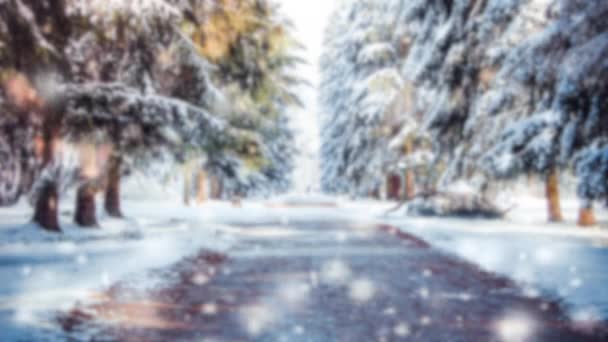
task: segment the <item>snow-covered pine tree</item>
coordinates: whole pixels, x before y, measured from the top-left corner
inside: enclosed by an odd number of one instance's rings
[[[0,2],[0,17],[2,36],[2,57],[0,61],[1,75],[9,110],[2,115],[23,115],[26,128],[40,137],[41,163],[45,168],[54,168],[56,152],[61,131],[61,120],[62,112],[58,109],[53,94],[53,90],[46,81],[51,73],[64,73],[67,68],[64,48],[71,28],[66,12],[66,2],[57,0],[40,1],[17,0]],[[55,181],[43,177],[38,184],[38,192],[44,196],[38,196],[34,220],[47,230],[59,231],[57,216],[58,187]],[[32,139],[25,143],[32,147],[36,140]],[[43,175],[49,175],[53,172],[44,172]]]
[[[428,135],[434,146],[434,173],[438,171],[442,174],[441,186],[446,186],[459,178],[470,179],[477,171],[478,154],[484,151],[484,134],[477,135],[477,116],[485,117],[486,110],[478,110],[479,99],[483,97],[494,78],[494,70],[500,63],[508,44],[514,39],[513,23],[523,1],[460,1],[407,1],[402,3],[397,31],[401,42],[402,74],[412,99],[409,117],[414,117],[419,121],[418,132]]]
[[[558,166],[564,167],[575,166],[580,183],[579,194],[583,201],[579,222],[582,226],[595,224],[592,208],[592,201],[604,198],[605,170],[602,166],[602,151],[606,143],[606,127],[602,113],[608,108],[605,99],[608,67],[605,62],[608,51],[608,24],[604,19],[608,11],[608,4],[604,1],[567,1],[557,0],[552,2],[549,14],[549,22],[542,30],[525,41],[513,51],[503,67],[502,73],[508,82],[512,82],[529,94],[528,98],[532,107],[527,116],[512,118],[518,121],[507,129],[494,149],[504,152],[501,158],[507,168],[528,162],[538,170],[546,172]],[[556,181],[549,178],[548,194]]]
[[[0,165],[0,206],[14,205],[23,194],[28,192],[36,175],[37,164],[35,147],[33,143],[35,131],[32,126],[31,118],[28,114],[18,110],[11,96],[7,96],[7,93],[15,93],[20,82],[26,80],[22,78],[19,82],[17,78],[7,78],[6,82],[1,82],[0,89],[0,131]]]
[[[395,159],[392,151],[387,148],[389,136],[393,127],[387,124],[387,116],[403,86],[403,81],[398,69],[398,48],[393,42],[394,9],[395,1],[361,1],[346,1],[334,13],[326,34],[325,50],[321,62],[322,80],[320,90],[322,133],[322,186],[325,191],[333,193],[348,193],[353,196],[366,196],[378,188],[383,181],[388,160]]]
[[[258,143],[250,134],[229,128],[225,122],[212,116],[203,105],[210,92],[205,81],[208,65],[196,52],[197,48],[181,31],[187,8],[179,8],[164,0],[142,1],[130,3],[111,3],[74,0],[57,4],[51,10],[46,7],[54,5],[54,1],[41,3],[22,1],[3,3],[2,14],[19,20],[7,20],[5,50],[11,53],[3,68],[16,76],[27,91],[27,110],[41,112],[34,116],[41,119],[44,163],[49,169],[39,181],[36,220],[46,229],[59,230],[57,219],[57,184],[54,160],[54,142],[62,136],[79,141],[91,133],[106,132],[106,137],[140,147],[149,154],[157,153],[160,147],[172,147],[172,152],[179,153],[187,145],[203,149],[213,139],[215,144]],[[179,91],[179,76],[193,67],[198,74],[188,85],[202,91],[193,98]],[[76,214],[85,225],[94,224],[94,211],[86,215]],[[46,25],[51,37],[46,39],[32,23]],[[25,36],[24,44],[14,48],[14,39],[20,35]],[[36,66],[43,70],[19,69],[27,56],[25,66]],[[61,28],[51,29],[53,23],[62,23]],[[86,179],[83,185],[88,187],[92,180]],[[116,195],[117,189],[107,192]],[[128,137],[120,137],[125,131]],[[37,50],[41,54],[30,54]],[[117,168],[115,161],[111,165]]]
[[[234,6],[218,1],[221,6],[217,6],[203,29],[212,39],[203,43],[203,52],[219,67],[214,78],[234,104],[226,118],[234,126],[242,130],[259,133],[258,144],[239,142],[235,148],[216,148],[211,150],[207,165],[210,172],[221,184],[223,196],[261,196],[289,190],[295,150],[293,133],[290,128],[289,117],[292,108],[301,104],[295,90],[304,82],[291,73],[301,60],[297,55],[298,45],[291,34],[292,26],[282,15],[280,7],[272,1],[240,1]],[[217,152],[235,156],[232,161],[217,159]]]

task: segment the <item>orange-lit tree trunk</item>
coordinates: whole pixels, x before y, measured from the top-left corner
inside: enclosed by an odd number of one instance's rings
[[[95,198],[97,191],[97,187],[94,181],[88,180],[79,187],[77,192],[76,205],[75,218],[74,216],[75,223],[82,227],[90,228],[99,226],[96,217],[96,207]]]
[[[548,213],[550,222],[563,222],[563,217],[560,204],[559,183],[559,175],[557,170],[554,168],[548,172],[546,179],[546,196],[548,203]]]
[[[43,184],[36,200],[33,221],[39,225],[43,229],[48,231],[57,232],[61,232],[58,216],[58,203],[59,201],[58,186],[55,180],[49,179]],[[47,122],[43,125],[42,144],[42,168],[47,167],[53,163],[59,139],[59,128]]]
[[[104,205],[107,214],[112,217],[118,218],[122,218],[123,216],[121,208],[120,195],[120,189],[122,166],[122,157],[118,154],[113,154],[110,158],[108,168],[108,176],[105,194]]]
[[[404,196],[406,200],[412,200],[415,196],[415,177],[414,170],[409,166],[405,171],[405,187]],[[412,139],[407,139],[404,149],[404,154],[409,157],[413,152],[413,143]]]
[[[74,220],[76,224],[82,227],[98,227],[96,216],[96,197],[99,187],[96,180],[99,175],[98,164],[99,162],[97,153],[98,151],[96,144],[85,143],[79,146],[80,154],[80,178],[82,182],[77,191]]]
[[[581,227],[590,227],[595,226],[597,225],[597,221],[594,213],[592,201],[587,201],[581,208],[579,212],[578,225]]]
[[[56,182],[48,181],[42,187],[35,204],[35,209],[33,221],[39,225],[42,228],[48,231],[57,232],[61,231],[58,218],[58,201],[59,199],[57,186]]]
[[[201,169],[198,173],[197,178],[197,200],[198,204],[201,204],[207,201],[207,178],[206,173],[205,171]]]

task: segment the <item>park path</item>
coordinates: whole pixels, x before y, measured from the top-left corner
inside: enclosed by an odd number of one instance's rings
[[[152,271],[150,275],[120,282],[98,298],[97,304],[79,307],[68,313],[59,314],[58,320],[68,335],[75,340],[110,341],[338,341],[344,342],[367,341],[598,341],[607,336],[596,330],[589,331],[568,321],[558,301],[547,298],[529,298],[516,284],[505,278],[484,272],[475,266],[443,253],[423,241],[389,226],[345,221],[304,221],[286,225],[281,223],[235,227],[232,232],[239,240],[226,256],[204,250],[165,269]],[[158,284],[142,286],[136,282],[152,278],[159,280]]]

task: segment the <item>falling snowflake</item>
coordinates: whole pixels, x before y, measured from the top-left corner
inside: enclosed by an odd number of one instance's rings
[[[255,306],[251,306],[246,308],[241,311],[241,316],[243,324],[247,332],[251,335],[256,336],[260,334],[276,321],[276,313],[269,307],[265,305],[259,305]]]
[[[424,299],[428,299],[430,296],[430,291],[426,288],[421,288],[419,291],[419,293],[420,297]]]
[[[210,280],[208,275],[201,273],[197,273],[191,278],[191,282],[194,284],[198,286],[202,286],[207,284]]]
[[[321,273],[322,279],[327,283],[334,285],[341,285],[347,283],[351,276],[351,271],[348,265],[346,265],[343,261],[335,259],[329,262],[322,266]]]
[[[103,271],[101,275],[101,282],[104,287],[109,287],[111,283],[110,277],[108,272],[107,271]]]
[[[383,314],[389,316],[393,316],[397,314],[397,312],[396,308],[392,307],[389,307],[383,311]]]
[[[401,337],[407,337],[411,332],[409,325],[405,323],[399,323],[394,327],[394,331],[393,329],[395,335]]]
[[[570,286],[573,288],[580,288],[584,283],[582,279],[580,278],[575,278],[570,281]]]
[[[212,316],[217,314],[218,312],[218,308],[216,304],[214,303],[207,303],[203,305],[202,305],[200,310],[202,314],[209,316]]]
[[[495,332],[502,342],[520,342],[529,340],[533,336],[536,329],[536,323],[530,316],[524,313],[511,313],[498,320],[495,324]]]
[[[351,299],[357,302],[362,303],[367,302],[373,298],[376,292],[375,286],[370,280],[364,279],[359,279],[361,280],[356,280],[351,283],[349,287],[349,295]]]
[[[299,326],[295,326],[293,332],[297,335],[303,335],[305,331],[305,329],[301,326],[297,325]]]
[[[29,276],[32,272],[32,268],[29,266],[24,266],[21,270],[22,275],[25,276]]]
[[[556,257],[555,253],[551,250],[546,248],[542,248],[538,250],[537,250],[535,254],[535,258],[538,263],[542,265],[546,265],[551,264],[555,261]]]
[[[311,290],[309,284],[299,283],[291,283],[282,286],[279,290],[278,295],[282,302],[291,306],[297,306],[303,303],[307,299],[309,295]]]
[[[82,266],[88,263],[88,257],[86,255],[80,254],[82,255],[78,255],[75,261],[76,261],[77,264]]]

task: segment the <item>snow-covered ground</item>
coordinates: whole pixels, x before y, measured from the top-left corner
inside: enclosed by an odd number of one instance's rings
[[[234,225],[273,224],[268,230],[259,230],[260,234],[277,234],[277,223],[284,229],[292,221],[337,221],[357,219],[368,220],[390,208],[390,204],[379,204],[371,202],[351,203],[344,200],[321,196],[291,195],[267,201],[245,201],[239,205],[227,202],[208,202],[200,206],[185,207],[178,194],[148,185],[142,186],[129,181],[123,207],[127,219],[119,220],[106,217],[100,208],[98,215],[101,229],[80,229],[72,223],[73,194],[68,194],[60,204],[62,234],[46,233],[30,223],[32,208],[24,201],[13,207],[0,209],[0,322],[3,340],[29,340],[52,339],[57,328],[53,312],[71,308],[77,303],[95,300],[95,295],[117,281],[133,275],[144,275],[140,282],[142,286],[152,285],[157,280],[145,278],[146,270],[167,266],[202,248],[220,252],[227,251],[244,231]]]
[[[404,217],[402,213],[393,213],[384,218],[386,222],[398,226],[403,230],[421,237],[433,245],[476,264],[489,271],[505,275],[519,282],[530,296],[535,296],[541,293],[558,296],[569,307],[573,318],[579,320],[608,319],[608,275],[606,271],[608,263],[608,229],[601,227],[590,229],[579,228],[575,225],[578,206],[578,200],[566,200],[562,203],[566,220],[564,224],[546,224],[546,202],[541,198],[518,196],[517,206],[504,221],[427,218]],[[598,209],[597,214],[600,222],[608,222],[608,211]]]
[[[608,275],[605,271],[608,263],[608,229],[582,229],[575,227],[577,201],[563,202],[567,223],[552,225],[545,224],[545,202],[539,198],[519,198],[520,204],[504,221],[443,219],[406,217],[398,213],[385,215],[396,203],[369,201],[352,202],[346,199],[314,195],[289,195],[266,201],[245,201],[239,205],[226,202],[209,202],[200,206],[184,207],[178,195],[154,196],[144,193],[137,196],[127,196],[123,206],[128,220],[114,220],[100,215],[101,230],[84,230],[71,225],[71,211],[62,211],[63,235],[42,232],[28,222],[32,210],[25,202],[15,207],[0,209],[0,313],[0,327],[4,339],[38,337],[53,333],[54,326],[51,315],[55,310],[69,308],[79,301],[93,300],[96,293],[130,274],[145,274],[146,270],[169,265],[201,248],[227,252],[238,240],[239,236],[249,234],[243,226],[269,224],[269,230],[259,230],[259,234],[275,234],[288,238],[290,234],[279,235],[293,222],[349,221],[389,223],[426,240],[433,245],[478,265],[487,270],[506,275],[520,282],[530,297],[542,293],[556,296],[566,301],[575,320],[608,319]],[[601,222],[608,222],[608,212],[597,211]],[[61,207],[70,208],[73,200],[68,198]],[[140,285],[147,286],[154,280],[144,278]]]
[[[222,233],[224,228],[218,225],[202,224],[197,215],[197,210],[167,210],[172,205],[151,201],[144,212],[136,209],[147,207],[139,202],[125,202],[125,211],[131,219],[118,220],[101,217],[100,222],[102,229],[82,230],[71,224],[71,213],[64,213],[61,218],[64,231],[61,235],[43,232],[28,222],[31,216],[31,209],[24,203],[12,208],[0,208],[0,309],[0,330],[3,341],[24,340],[49,340],[56,332],[57,327],[53,313],[59,310],[72,308],[75,303],[95,300],[95,293],[105,289],[116,281],[133,274],[144,275],[146,270],[167,266],[203,248],[222,252],[232,245],[230,235]],[[153,279],[142,279],[141,286],[149,286]]]

